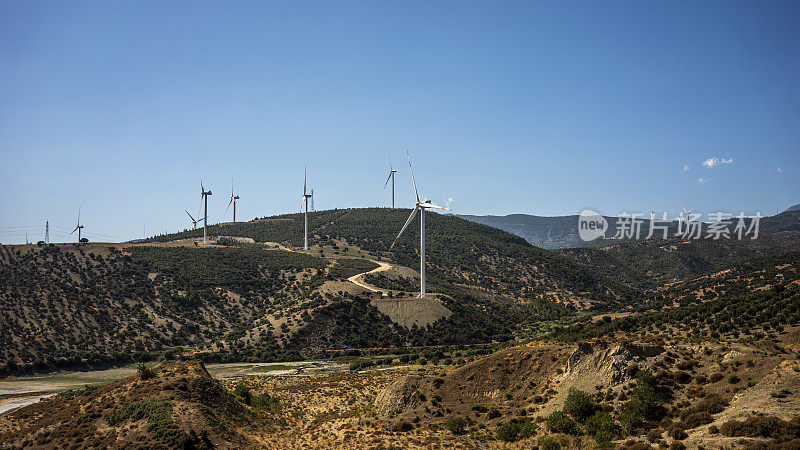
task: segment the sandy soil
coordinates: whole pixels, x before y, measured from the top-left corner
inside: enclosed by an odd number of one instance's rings
[[[432,323],[441,318],[447,318],[453,313],[443,305],[440,300],[434,296],[430,296],[425,298],[390,298],[373,299],[370,303],[374,306],[382,313],[387,316],[394,322],[402,326],[409,328],[416,324],[419,328]]]

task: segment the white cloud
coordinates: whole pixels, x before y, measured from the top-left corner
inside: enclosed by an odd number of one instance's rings
[[[447,208],[450,208],[452,204],[455,200],[452,197],[442,196],[444,205],[443,206]]]
[[[728,165],[733,163],[733,158],[726,159],[724,158],[721,159],[716,157],[713,157],[703,161],[702,165],[707,168],[712,168],[720,164],[724,164]]]
[[[779,166],[776,170],[777,173],[780,174],[782,173],[782,168],[780,167]]]
[[[686,172],[690,170],[690,166],[689,165],[685,165],[682,167],[682,171],[685,172]]]
[[[706,182],[707,181],[703,178],[699,178],[698,180],[699,184],[700,182],[701,184]]]

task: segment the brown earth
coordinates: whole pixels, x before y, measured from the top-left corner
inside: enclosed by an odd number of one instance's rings
[[[144,379],[138,374],[99,388],[63,393],[0,417],[0,447],[7,448],[95,447],[108,448],[179,448],[187,445],[202,448],[252,446],[250,442],[239,433],[238,428],[258,424],[258,417],[223,389],[208,373],[202,364],[196,363],[171,363],[156,369],[152,378]],[[146,418],[131,418],[112,425],[108,421],[116,414],[137,408],[154,413]],[[158,417],[157,411],[164,413]]]

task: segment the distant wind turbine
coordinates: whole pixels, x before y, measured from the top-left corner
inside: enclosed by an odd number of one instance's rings
[[[203,244],[205,245],[207,242],[207,200],[208,196],[212,195],[212,190],[205,191],[202,180],[201,178],[201,197],[204,203],[204,208],[203,223],[204,221],[203,229],[204,233],[203,234]]]
[[[395,206],[395,173],[398,171],[392,167],[391,159],[389,157],[390,167],[390,172],[385,184],[384,189],[386,188],[390,179],[391,179],[392,183],[392,207],[394,210]]]
[[[78,231],[78,243],[82,242],[81,241],[81,231],[84,227],[84,226],[80,224],[80,206],[79,208],[79,212],[78,216],[77,225],[75,229],[70,233],[70,235],[74,234],[75,231]]]
[[[195,231],[197,223],[202,219],[194,219],[194,217],[187,211],[189,210],[185,210],[185,211],[190,218],[192,223],[193,223],[193,231],[194,229]]]
[[[307,194],[307,166],[304,170],[304,190],[301,202],[301,212],[303,211],[303,207],[305,207],[304,220],[304,250],[308,250],[308,199],[312,198],[312,194]]]
[[[412,221],[419,211],[420,217],[420,228],[421,232],[420,237],[420,293],[419,298],[425,298],[426,294],[425,291],[426,287],[425,280],[425,269],[426,265],[425,260],[425,210],[433,208],[452,211],[452,209],[439,206],[434,204],[429,200],[421,201],[415,183],[413,168],[411,165],[410,156],[407,152],[412,181],[417,201],[414,209],[390,247],[390,252],[399,238]]]
[[[236,223],[236,201],[240,198],[239,196],[234,194],[233,180],[233,176],[232,179],[232,187],[230,200],[227,208],[226,209],[226,214],[232,203],[233,205],[233,223]]]
[[[689,209],[688,211],[685,207],[681,206],[681,213],[679,214],[678,221],[678,234],[679,234],[683,233],[682,228],[684,220],[684,215],[687,223],[687,231],[688,229],[688,222],[690,222],[690,214],[691,214],[693,210]]]

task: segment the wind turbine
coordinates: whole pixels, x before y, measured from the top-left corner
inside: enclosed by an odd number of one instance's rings
[[[452,211],[452,209],[436,205],[429,200],[421,201],[415,183],[413,168],[411,165],[410,157],[407,150],[408,159],[412,177],[412,181],[417,201],[414,209],[390,247],[390,252],[399,238],[412,221],[418,212],[420,213],[420,293],[419,298],[425,298],[425,266],[425,210],[433,208]]]
[[[384,187],[385,190],[387,186],[390,179],[391,179],[392,183],[392,207],[394,210],[395,206],[395,180],[394,180],[397,170],[392,167],[391,159],[389,157],[390,167],[390,171]]]
[[[233,181],[233,176],[232,178],[232,186],[231,195],[228,207],[226,209],[226,214],[232,203],[233,205],[233,223],[236,223],[236,201],[240,198],[239,196],[234,194]]]
[[[81,241],[81,231],[84,227],[84,226],[80,224],[80,207],[78,216],[77,225],[75,229],[70,233],[70,235],[74,234],[75,231],[78,231],[78,243],[82,242]]]
[[[305,206],[304,221],[304,250],[308,251],[308,199],[313,197],[313,194],[307,194],[307,166],[304,170],[304,190],[301,202],[301,212],[303,211],[303,207]]]
[[[685,207],[681,206],[681,212],[678,218],[678,231],[677,229],[678,234],[682,234],[682,227],[684,220],[684,216],[685,216],[687,224],[687,228],[688,227],[688,223],[690,220],[690,214],[691,214],[693,210],[687,210]]]
[[[201,197],[204,202],[204,210],[203,223],[204,221],[203,230],[204,231],[203,238],[203,244],[205,245],[207,242],[207,200],[208,196],[212,195],[212,191],[205,191],[202,180],[201,178]]]
[[[201,220],[199,219],[194,219],[194,217],[187,211],[189,210],[185,210],[185,211],[190,218],[193,224],[193,230],[197,229],[196,228],[197,223]]]

